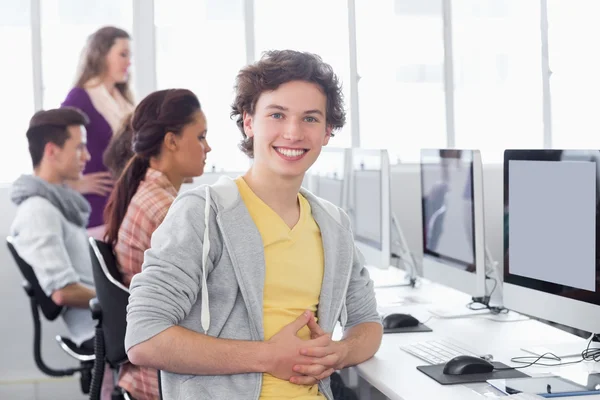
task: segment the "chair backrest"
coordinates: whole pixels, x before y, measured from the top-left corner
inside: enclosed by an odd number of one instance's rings
[[[102,328],[105,345],[105,353],[106,361],[114,367],[128,360],[124,345],[126,326],[126,312],[129,296],[129,291],[121,282],[121,275],[118,270],[117,261],[111,246],[104,242],[91,238],[89,240],[96,294],[99,303],[102,309]]]
[[[33,297],[47,320],[53,321],[61,314],[63,307],[56,304],[42,289],[32,267],[19,256],[14,246],[14,241],[13,237],[9,236],[6,239],[8,248],[23,276],[29,285],[30,290],[26,289],[29,295]]]

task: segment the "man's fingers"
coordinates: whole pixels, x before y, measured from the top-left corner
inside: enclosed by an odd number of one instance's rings
[[[330,368],[319,364],[313,364],[311,365],[295,365],[293,368],[294,372],[299,373],[303,375],[316,377],[323,373],[326,370]]]
[[[318,324],[314,315],[311,315],[311,318],[309,319],[308,326],[311,332],[312,333],[318,335],[316,336],[321,336],[326,334]]]
[[[318,337],[305,342],[306,344],[305,349],[319,347],[324,347],[328,346],[331,342],[331,335],[327,334]]]
[[[332,368],[329,368],[322,373],[316,377],[310,376],[294,376],[290,378],[290,382],[295,384],[302,385],[312,386],[313,385],[318,384],[319,381],[328,377],[336,371]]]
[[[330,348],[330,347],[325,346],[323,347],[313,347],[303,348],[300,350],[300,354],[306,356],[320,358],[325,357],[331,354],[335,353],[335,350]]]
[[[295,384],[300,385],[312,386],[318,383],[318,379],[315,378],[310,376],[294,376],[290,378],[290,382]]]
[[[335,371],[335,369],[333,368],[329,368],[316,378],[319,380],[325,379],[326,378],[332,375]]]
[[[340,357],[337,353],[332,353],[328,355],[323,357],[317,358],[312,358],[312,363],[314,364],[318,364],[328,368],[331,367],[335,366],[338,362]]]
[[[303,327],[307,325],[310,315],[310,311],[306,311],[300,315],[296,320],[289,324],[287,326],[294,330],[292,332],[296,333],[302,329]]]

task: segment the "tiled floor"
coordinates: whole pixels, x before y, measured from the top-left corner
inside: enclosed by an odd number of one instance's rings
[[[89,398],[80,391],[78,378],[56,378],[39,381],[30,382],[0,383],[0,399],[5,400],[82,400]]]

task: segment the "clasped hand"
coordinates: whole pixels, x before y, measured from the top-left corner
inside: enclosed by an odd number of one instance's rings
[[[331,335],[323,331],[316,321],[314,316],[311,312],[307,311],[293,322],[285,327],[268,341],[272,346],[273,355],[272,366],[267,372],[279,378],[288,380],[292,383],[302,385],[313,385],[328,377],[337,369],[341,367],[347,351],[343,343],[331,340]],[[295,334],[305,326],[309,328],[311,336],[310,340],[302,340]]]

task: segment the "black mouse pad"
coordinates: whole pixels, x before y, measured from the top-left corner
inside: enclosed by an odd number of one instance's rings
[[[443,374],[443,371],[445,364],[434,365],[418,366],[417,369],[443,385],[474,383],[485,382],[490,379],[505,379],[525,377],[529,377],[530,376],[518,370],[512,369],[509,370],[493,371],[489,373],[484,373],[460,375],[447,375]],[[509,366],[499,362],[492,362],[495,368],[509,368]]]
[[[421,323],[417,325],[412,327],[394,328],[384,328],[384,334],[389,333],[397,333],[418,332],[432,332],[432,329],[425,325]]]

